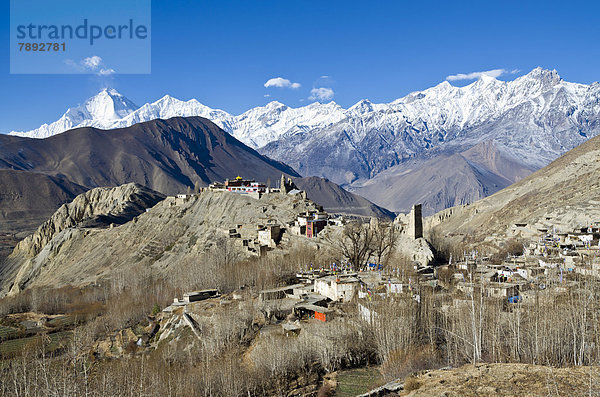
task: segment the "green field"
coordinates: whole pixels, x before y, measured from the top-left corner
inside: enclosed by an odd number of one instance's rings
[[[15,338],[19,336],[19,329],[12,327],[11,327],[0,325],[0,341],[2,341]]]
[[[36,342],[39,342],[43,336],[36,335],[38,336],[8,340],[0,343],[0,357],[7,358],[18,354],[25,348],[34,346]],[[46,352],[53,352],[66,344],[70,338],[72,332],[68,331],[60,332],[48,334],[49,342],[46,348]]]
[[[65,327],[69,326],[76,325],[77,321],[75,316],[67,315],[63,315],[65,316],[59,316],[52,319],[47,322],[47,326],[48,325],[55,328],[58,327]]]
[[[385,383],[380,373],[376,368],[368,367],[369,368],[364,368],[341,371],[338,373],[337,380],[337,388],[334,396],[355,396],[369,391]]]

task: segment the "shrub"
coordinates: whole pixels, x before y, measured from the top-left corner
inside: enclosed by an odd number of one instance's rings
[[[404,387],[404,391],[410,392],[419,389],[421,385],[421,382],[417,380],[417,378],[413,376],[411,376],[405,380]]]

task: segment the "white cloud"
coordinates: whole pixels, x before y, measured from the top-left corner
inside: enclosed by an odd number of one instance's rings
[[[81,62],[83,66],[92,70],[96,70],[100,65],[102,62],[102,58],[98,56],[93,56],[85,58],[84,58]]]
[[[454,75],[450,75],[446,77],[446,80],[451,81],[467,80],[471,80],[480,78],[485,75],[486,76],[492,77],[496,78],[506,74],[516,74],[520,70],[516,69],[509,71],[502,69],[494,69],[492,70],[484,71],[467,73],[467,74],[462,73]]]
[[[320,76],[321,79],[327,79],[331,76],[325,75]]]
[[[112,75],[117,72],[112,68],[107,67],[104,61],[100,56],[95,55],[88,57],[84,58],[77,62],[71,59],[65,60],[65,64],[72,68],[81,73],[93,73],[99,76],[108,76]]]
[[[311,91],[311,96],[307,99],[314,101],[316,100],[321,101],[327,101],[331,100],[334,96],[334,91],[330,88],[322,87],[318,87],[320,88],[313,88]]]
[[[271,95],[269,94],[265,94],[264,97],[267,98],[271,97]]]
[[[278,78],[273,78],[269,79],[265,84],[264,82],[264,87],[268,88],[272,87],[285,88],[297,89],[301,87],[301,85],[302,84],[294,82],[293,84],[290,80],[280,77],[276,77]]]
[[[98,75],[105,76],[111,75],[115,73],[115,70],[111,68],[106,68],[108,69],[101,69],[98,71]]]

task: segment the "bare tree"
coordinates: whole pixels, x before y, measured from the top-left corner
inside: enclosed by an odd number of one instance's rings
[[[341,238],[334,242],[342,255],[348,259],[352,266],[356,269],[363,265],[369,258],[372,252],[372,244],[374,235],[369,225],[367,225],[356,223],[349,223],[345,225]]]
[[[373,255],[376,259],[378,264],[384,267],[389,261],[389,259],[397,243],[399,235],[399,232],[394,224],[388,221],[377,220],[371,227],[373,236],[372,241],[372,249]]]

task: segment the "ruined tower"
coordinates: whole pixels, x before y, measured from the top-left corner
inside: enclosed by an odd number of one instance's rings
[[[412,208],[409,215],[408,230],[408,236],[415,239],[422,238],[423,236],[422,210],[422,204],[415,204]]]
[[[285,177],[282,173],[281,177],[280,182],[279,188],[280,186],[280,191],[283,193],[288,193],[285,190],[285,184],[286,182]]]
[[[299,189],[297,187],[291,178],[286,179],[284,175],[282,174],[280,182],[280,187],[281,193],[282,193],[286,194],[295,189]]]

